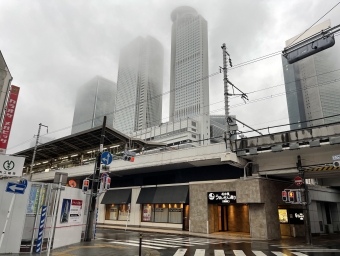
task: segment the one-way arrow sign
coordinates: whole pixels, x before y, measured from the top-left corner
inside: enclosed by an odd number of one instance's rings
[[[20,184],[12,182],[9,182],[7,183],[6,192],[18,194],[24,194],[26,188],[26,184]]]

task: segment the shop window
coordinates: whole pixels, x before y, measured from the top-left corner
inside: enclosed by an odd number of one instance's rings
[[[111,205],[106,205],[106,212],[105,219],[108,220],[127,220],[129,215],[128,206],[127,204],[109,204]]]
[[[148,222],[167,223],[182,224],[183,220],[183,204],[143,204],[142,207],[142,222]]]

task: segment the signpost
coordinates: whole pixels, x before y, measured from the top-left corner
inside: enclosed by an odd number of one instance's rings
[[[16,195],[17,194],[24,194],[25,190],[27,186],[27,180],[22,178],[21,183],[8,182],[8,183],[6,187],[6,192],[10,193],[14,193],[13,194],[8,212],[7,214],[5,223],[3,231],[0,238],[0,247],[1,247],[4,237],[6,229],[11,212],[13,207]]]
[[[295,185],[300,186],[303,184],[303,179],[299,176],[298,176],[294,178],[294,181]]]
[[[20,157],[5,155],[0,155],[0,176],[13,177],[22,177],[23,167],[25,159],[24,157]]]
[[[113,157],[111,153],[106,151],[102,153],[101,158],[101,163],[107,165],[111,164],[111,163],[113,159]]]

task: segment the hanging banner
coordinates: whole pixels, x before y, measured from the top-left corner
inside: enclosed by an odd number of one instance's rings
[[[9,138],[13,120],[16,106],[19,92],[20,88],[16,86],[12,85],[11,88],[10,94],[8,100],[5,113],[0,136],[0,153],[5,153],[7,148]]]
[[[71,223],[81,223],[82,221],[82,200],[72,200],[71,203],[70,211],[70,215],[69,219]]]
[[[26,209],[26,214],[29,215],[33,215],[37,214],[39,198],[40,198],[40,193],[42,193],[41,196],[41,206],[44,202],[46,193],[46,188],[41,188],[39,184],[32,184],[28,200],[28,203]],[[42,205],[39,210],[39,214],[41,213]]]

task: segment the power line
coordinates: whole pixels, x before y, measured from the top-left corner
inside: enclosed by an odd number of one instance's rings
[[[339,2],[326,13],[320,18],[315,22],[306,30],[301,34],[292,42],[286,47],[289,47],[291,45],[304,34],[318,22],[330,12],[337,6],[340,4],[340,2]]]

